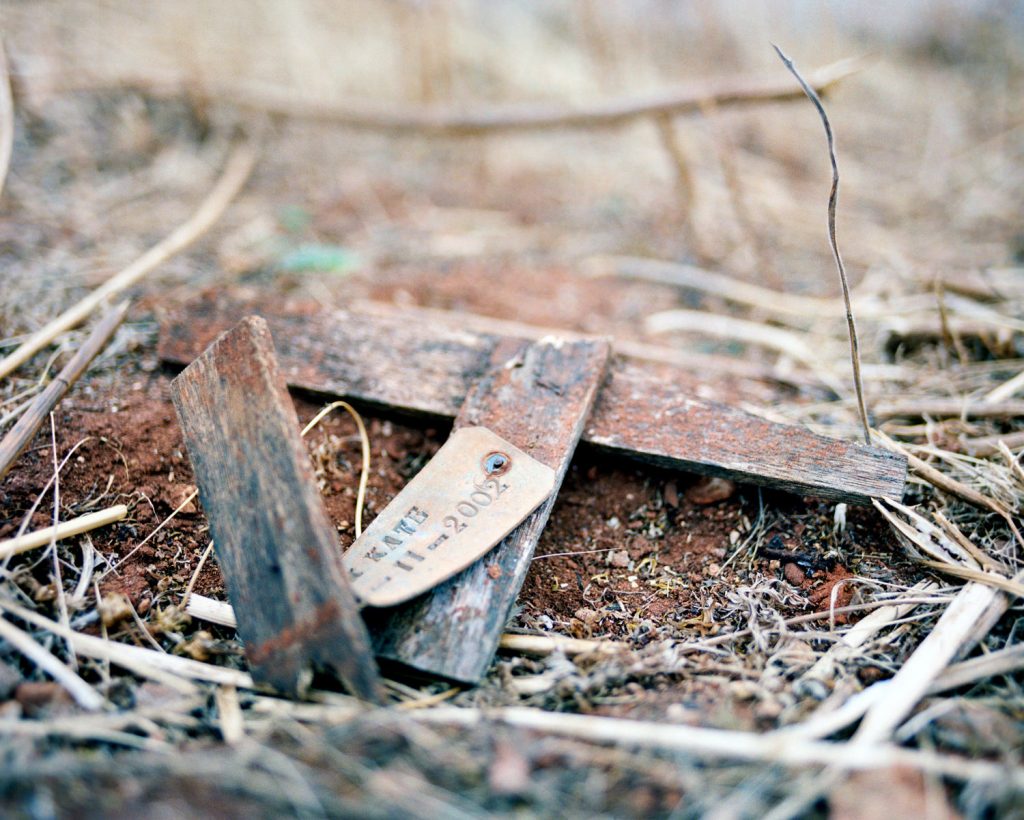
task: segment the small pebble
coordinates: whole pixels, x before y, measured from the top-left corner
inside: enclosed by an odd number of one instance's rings
[[[784,565],[783,572],[784,576],[787,581],[795,586],[801,586],[806,580],[806,574],[796,563],[788,562]]]
[[[674,481],[670,481],[665,484],[663,491],[664,501],[672,507],[679,507],[679,498],[677,486]]]
[[[104,596],[100,601],[97,608],[104,626],[109,629],[132,617],[132,610],[128,597],[122,593],[116,592]]]
[[[731,480],[714,477],[703,477],[685,491],[685,497],[692,503],[699,505],[708,505],[731,498],[735,491],[735,485]]]
[[[759,702],[754,709],[754,713],[757,718],[764,720],[775,720],[780,716],[783,710],[782,704],[776,698],[769,698]]]

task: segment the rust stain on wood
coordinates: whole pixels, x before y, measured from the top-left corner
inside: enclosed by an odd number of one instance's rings
[[[491,662],[510,611],[521,588],[537,544],[604,375],[611,348],[602,340],[565,342],[554,338],[534,343],[506,339],[495,345],[487,367],[470,390],[455,420],[455,427],[482,425],[556,471],[555,492],[511,534],[477,562],[422,597],[398,608],[365,611],[378,655],[432,675],[468,683],[478,683]]]
[[[776,424],[724,405],[687,396],[672,382],[670,369],[616,357],[581,440],[608,452],[669,468],[713,475],[851,503],[869,503],[872,497],[901,499],[906,481],[906,459],[882,449],[820,436],[798,426]],[[483,375],[494,351],[502,344],[515,344],[521,340],[389,317],[351,314],[344,311],[288,311],[260,302],[277,337],[284,376],[293,387],[342,396],[393,411],[450,418],[456,415],[475,381]],[[211,336],[227,327],[253,305],[210,295],[163,322],[159,348],[162,359],[184,365],[192,360]],[[562,389],[553,383],[548,390]]]
[[[172,394],[200,492],[254,678],[287,692],[299,693],[311,667],[327,667],[337,674],[356,695],[380,701],[381,691],[367,633],[345,579],[335,535],[319,495],[306,451],[300,438],[298,420],[277,364],[269,328],[262,319],[250,316],[215,341],[172,384]]]
[[[252,646],[246,646],[246,655],[252,663],[259,665],[265,664],[273,656],[290,649],[296,644],[316,641],[324,627],[341,617],[342,613],[337,601],[332,600],[316,608],[312,615],[284,629],[271,638]],[[293,594],[293,602],[297,602],[301,596],[297,594]]]

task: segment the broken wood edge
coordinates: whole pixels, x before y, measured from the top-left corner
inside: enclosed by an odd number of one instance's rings
[[[820,436],[802,427],[778,424],[723,404],[701,400],[673,391],[665,392],[665,373],[657,368],[615,356],[581,442],[619,456],[666,469],[712,475],[803,495],[863,505],[870,504],[873,498],[901,499],[906,485],[907,459],[902,451]],[[466,383],[483,365],[483,360],[502,337],[472,330],[470,324],[489,320],[470,315],[463,327],[433,321],[426,326],[424,343],[433,342],[441,351],[437,374],[444,391],[427,395],[420,392],[383,395],[360,360],[339,364],[318,360],[300,338],[288,352],[286,371],[290,386],[322,396],[343,396],[358,404],[395,417],[428,417],[435,421],[455,416]],[[658,392],[659,396],[647,396],[647,403],[675,405],[669,415],[678,415],[678,406],[708,418],[723,416],[730,420],[728,426],[755,425],[745,433],[747,439],[779,438],[781,448],[772,459],[765,454],[714,456],[702,439],[698,421],[660,435],[621,429],[617,419],[635,416],[636,389]],[[178,365],[187,364],[195,355],[195,326],[203,334],[229,323],[232,316],[253,306],[231,299],[215,302],[208,294],[162,320],[158,352],[163,361]],[[353,337],[351,327],[372,327],[377,320],[381,334],[401,325],[399,312],[374,310],[372,315],[337,310],[297,313],[293,310],[273,311],[266,315],[280,332],[294,337],[297,328],[310,325],[339,345],[352,338],[354,344],[366,344],[365,332]],[[405,351],[404,358],[383,362],[398,374],[415,369],[416,351]],[[800,447],[793,452],[782,434],[798,435]],[[682,431],[695,435],[689,444],[678,437]],[[792,456],[820,451],[820,458],[808,455],[797,461]],[[566,338],[593,338],[567,332]]]
[[[171,383],[171,393],[194,469],[196,482],[218,551],[236,549],[220,559],[229,594],[252,594],[256,577],[262,572],[282,577],[279,583],[288,598],[283,610],[266,619],[253,618],[245,650],[255,678],[295,694],[302,694],[304,676],[320,665],[328,668],[356,695],[374,703],[383,702],[384,696],[365,625],[359,615],[358,602],[347,584],[334,531],[315,484],[307,453],[299,431],[298,420],[278,365],[270,329],[262,317],[249,315],[221,335]],[[251,357],[250,388],[261,391],[274,413],[265,417],[265,427],[257,432],[281,437],[264,441],[282,448],[280,468],[291,475],[300,509],[287,513],[311,541],[284,554],[263,556],[263,562],[246,565],[233,521],[222,531],[225,521],[214,510],[233,500],[230,495],[219,499],[204,464],[208,454],[195,451],[195,444],[208,434],[213,408],[200,394],[204,382],[225,381],[224,366],[241,357]],[[322,585],[309,591],[305,601],[295,586],[309,571],[322,580]],[[243,384],[238,383],[234,398],[247,403]],[[291,572],[283,572],[278,560],[292,562]],[[306,612],[303,620],[297,620],[299,603]],[[283,527],[279,522],[269,533]]]
[[[367,611],[378,656],[405,669],[468,685],[477,685],[493,662],[508,615],[525,580],[535,548],[545,526],[604,377],[611,351],[607,338],[569,341],[556,336],[534,341],[504,338],[491,350],[486,366],[470,388],[455,420],[455,428],[482,424],[555,471],[555,486],[549,498],[486,555],[420,599],[389,610]],[[488,571],[496,565],[501,573],[500,585]]]

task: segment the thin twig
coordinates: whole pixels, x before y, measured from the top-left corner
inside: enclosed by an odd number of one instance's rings
[[[595,742],[679,752],[710,758],[770,762],[774,765],[806,766],[829,765],[845,770],[865,770],[904,766],[961,781],[1005,782],[1010,775],[1004,766],[968,760],[962,757],[901,749],[891,745],[855,745],[847,743],[826,743],[786,737],[779,733],[762,734],[598,716],[547,712],[538,709],[510,707],[492,709],[442,707],[410,713],[420,720],[438,725],[468,726],[501,724]],[[1024,780],[1018,772],[1015,779]]]
[[[10,601],[0,599],[0,611],[6,611],[20,619],[68,640],[79,654],[111,662],[141,676],[163,683],[184,694],[195,694],[197,690],[191,681],[205,681],[247,689],[256,688],[251,675],[240,670],[219,666],[169,654],[162,654],[153,650],[106,640],[67,629],[49,619]]]
[[[56,426],[53,413],[49,413],[53,470],[53,514],[52,535],[48,544],[53,566],[53,584],[55,588],[60,622],[64,627],[69,628],[70,622],[60,563],[60,559],[57,548],[56,533],[60,523],[60,482],[59,478],[60,470],[56,434]],[[73,649],[71,649],[71,666],[77,673],[78,663]]]
[[[346,410],[356,423],[361,443],[362,461],[356,501],[355,516],[355,534],[357,538],[362,534],[362,517],[370,468],[370,444],[368,435],[365,425],[361,416],[348,402],[339,400],[329,404],[318,412],[314,418],[303,428],[301,435],[304,437],[319,424],[322,419],[335,409],[342,408]]]
[[[994,587],[976,583],[967,583],[960,591],[940,618],[937,624],[902,666],[886,690],[887,696],[871,706],[854,737],[854,743],[873,745],[887,740],[956,655],[963,645],[975,635],[980,619],[999,594]]]
[[[214,548],[214,542],[210,541],[204,550],[191,576],[188,584],[180,602],[179,607],[186,612],[192,596],[194,587],[201,571],[212,552]]]
[[[849,333],[851,357],[857,400],[866,444],[871,445],[871,437],[861,376],[859,345],[852,307],[849,285],[845,269],[836,239],[836,208],[838,196],[839,175],[832,128],[824,107],[817,93],[803,78],[789,57],[777,46],[773,44],[774,49],[787,68],[799,82],[805,93],[817,109],[825,130],[832,171],[832,181],[828,206],[828,223],[829,241],[838,271],[842,287]]]
[[[231,155],[220,178],[196,211],[187,221],[129,265],[87,296],[47,324],[0,362],[0,379],[4,378],[49,344],[57,335],[78,325],[96,309],[136,283],[153,270],[194,243],[216,222],[247,180],[255,163],[257,154],[255,148],[248,143],[241,143]]]
[[[470,112],[431,106],[396,108],[392,105],[367,106],[339,105],[330,100],[304,98],[292,89],[279,87],[233,86],[219,89],[203,88],[206,98],[221,98],[238,107],[273,115],[336,123],[347,127],[387,132],[461,136],[513,131],[613,128],[661,113],[674,115],[699,112],[703,104],[712,99],[720,108],[799,99],[801,93],[789,83],[741,78],[732,78],[715,83],[704,81],[699,84],[668,90],[641,98],[631,97],[608,100],[581,107],[529,103],[482,107]],[[816,69],[810,77],[813,85],[822,92],[859,70],[864,62],[859,59],[847,59]],[[165,82],[142,77],[122,81],[120,87],[132,85],[151,95],[180,96],[184,90],[180,82]],[[81,77],[50,82],[64,91],[97,88]]]
[[[63,522],[56,527],[49,527],[0,542],[0,560],[50,544],[51,540],[64,540],[122,520],[127,516],[128,510],[125,505],[117,505],[85,515]]]
[[[8,63],[5,48],[0,38],[0,196],[2,194],[9,168],[13,149],[14,131],[14,110]]]
[[[104,707],[105,701],[96,691],[73,671],[47,651],[28,635],[5,618],[0,617],[0,637],[64,687],[76,702],[84,709],[96,712]]]
[[[993,587],[1008,594],[1018,597],[1024,597],[1024,585],[1018,581],[1010,579],[996,573],[982,571],[968,567],[953,565],[942,561],[922,560],[921,564],[942,573],[958,578]]]
[[[86,341],[60,373],[33,402],[30,407],[0,442],[0,481],[4,478],[15,461],[32,439],[42,422],[70,388],[85,371],[91,362],[105,346],[125,317],[129,302],[124,302],[111,310],[102,318]]]

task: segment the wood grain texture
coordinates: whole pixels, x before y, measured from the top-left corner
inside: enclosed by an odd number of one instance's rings
[[[308,456],[300,438],[298,419],[277,365],[269,329],[262,319],[250,316],[219,338],[172,383],[172,393],[199,490],[254,679],[286,692],[300,694],[309,680],[311,667],[328,667],[360,697],[380,701],[380,686],[368,636],[343,571],[337,539],[319,495]]]
[[[603,377],[610,350],[607,342],[597,340],[569,342],[551,339],[533,343],[507,339],[496,346],[488,368],[471,389],[455,421],[455,427],[484,426],[556,471],[555,492],[500,544],[468,568],[413,602],[387,610],[364,610],[378,656],[427,673],[470,684],[478,683],[491,663],[508,616],[525,579],[529,565]]]
[[[887,450],[820,436],[800,427],[773,423],[725,405],[690,397],[674,383],[672,368],[617,357],[584,432],[583,441],[620,455],[669,468],[714,475],[833,500],[864,504],[873,497],[901,499],[906,481],[906,459]],[[399,412],[454,418],[474,381],[479,378],[502,337],[409,318],[362,315],[344,311],[288,310],[266,302],[243,302],[213,295],[191,304],[162,323],[159,354],[166,361],[186,365],[220,332],[248,311],[265,314],[278,342],[281,366],[288,383],[294,387],[334,395]]]

